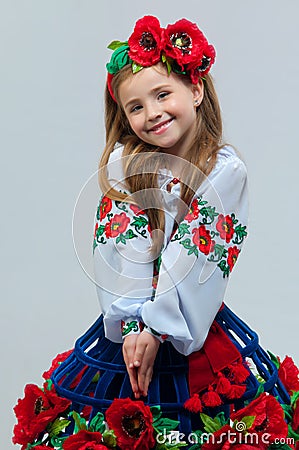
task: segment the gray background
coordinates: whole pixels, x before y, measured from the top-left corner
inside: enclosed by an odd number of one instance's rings
[[[74,249],[72,235],[73,210],[81,188],[96,169],[104,141],[102,95],[105,76],[105,63],[111,53],[105,46],[114,39],[125,40],[131,33],[136,19],[146,14],[154,14],[160,18],[162,26],[184,17],[197,22],[217,49],[217,62],[213,71],[224,117],[225,137],[241,151],[247,163],[249,173],[251,214],[250,234],[232,278],[226,297],[227,303],[259,333],[264,347],[281,356],[290,354],[299,363],[298,334],[298,206],[298,149],[296,140],[298,131],[298,2],[266,0],[154,1],[149,2],[114,0],[108,4],[99,0],[11,0],[1,3],[1,134],[1,292],[1,448],[12,448],[10,442],[14,418],[12,408],[27,382],[42,383],[41,375],[56,354],[72,347],[74,341],[95,319],[99,311],[95,288],[78,263]],[[96,208],[92,195],[87,216],[79,225],[79,229],[90,223],[89,211]],[[82,233],[82,241],[91,244],[92,225]]]

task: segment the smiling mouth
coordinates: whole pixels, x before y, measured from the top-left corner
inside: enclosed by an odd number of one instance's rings
[[[148,132],[157,133],[165,131],[170,125],[173,122],[174,118],[172,118],[168,120],[160,123],[156,125],[150,129],[149,128]]]

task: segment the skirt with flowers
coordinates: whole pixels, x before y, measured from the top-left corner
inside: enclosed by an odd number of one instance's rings
[[[282,360],[261,348],[257,334],[253,331],[224,304],[213,323],[203,348],[188,357],[181,355],[167,341],[160,345],[147,397],[140,400],[134,400],[122,353],[122,345],[113,343],[104,337],[103,319],[102,315],[85,334],[76,341],[75,348],[56,357],[49,371],[43,374],[45,381],[43,388],[33,385],[26,385],[24,399],[20,400],[14,409],[18,420],[14,430],[13,442],[21,444],[23,449],[53,448],[70,450],[87,449],[107,449],[136,450],[189,448],[195,449],[231,449],[238,444],[240,448],[299,448],[299,371],[290,356]]]

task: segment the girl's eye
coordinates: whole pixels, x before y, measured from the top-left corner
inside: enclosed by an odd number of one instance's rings
[[[142,106],[141,105],[137,105],[131,108],[131,113],[137,112],[138,110],[142,108]]]
[[[158,94],[158,99],[162,99],[166,97],[168,94],[169,96],[169,92],[162,92]]]

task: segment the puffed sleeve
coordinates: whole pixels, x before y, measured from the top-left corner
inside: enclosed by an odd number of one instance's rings
[[[137,207],[127,202],[121,202],[112,200],[106,196],[102,195],[96,212],[93,251],[94,271],[97,293],[104,318],[105,336],[113,342],[122,342],[122,336],[135,332],[140,332],[141,325],[141,306],[152,297],[153,290],[152,286],[153,272],[153,262],[149,249],[152,243],[149,228],[149,223],[146,214]],[[130,193],[123,182],[124,178],[120,159],[123,147],[119,147],[112,152],[107,166],[108,176],[111,186],[120,191]]]
[[[248,210],[247,177],[245,165],[230,147],[226,147],[219,152],[216,166],[209,176],[200,187],[193,200],[189,211],[161,255],[160,270],[154,300],[144,303],[142,307],[142,319],[146,325],[160,335],[168,335],[168,339],[179,352],[187,355],[202,348],[210,327],[223,301],[228,279],[241,250],[246,233]]]

